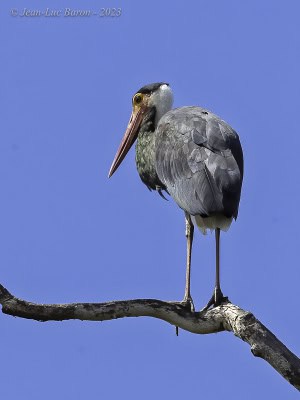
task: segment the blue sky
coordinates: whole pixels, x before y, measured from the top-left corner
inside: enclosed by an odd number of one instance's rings
[[[159,81],[168,81],[174,90],[175,106],[201,105],[221,116],[239,132],[245,154],[245,175],[239,218],[221,238],[222,289],[233,302],[252,312],[294,352],[299,355],[299,323],[297,319],[299,304],[299,153],[299,87],[300,37],[298,1],[220,1],[130,1],[2,0],[0,7],[1,95],[0,179],[1,183],[0,240],[1,283],[18,296],[32,301],[45,303],[144,298],[179,300],[183,297],[185,269],[184,215],[173,201],[165,202],[141,183],[135,168],[133,149],[112,179],[107,180],[107,173],[129,119],[132,94],[144,84]],[[242,398],[296,399],[297,393],[265,362],[252,356],[249,347],[229,333],[200,336],[181,331],[177,338],[173,327],[161,321],[147,318],[129,319],[99,323],[74,321],[41,323],[0,315],[1,335],[1,394],[7,399],[109,399],[125,398],[136,399],[229,398],[233,400]],[[211,295],[214,279],[214,236],[195,233],[192,278],[192,292],[197,308],[203,306]],[[62,15],[67,7],[99,13],[102,7],[122,8],[120,17],[67,18]],[[63,10],[60,17],[21,17],[24,7],[30,10]]]

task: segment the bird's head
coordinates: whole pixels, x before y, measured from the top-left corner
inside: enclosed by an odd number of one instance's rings
[[[123,160],[136,139],[140,129],[149,112],[154,112],[155,118],[154,125],[156,127],[159,120],[165,113],[171,109],[173,102],[173,95],[169,84],[160,82],[147,85],[143,87],[135,93],[132,99],[132,113],[125,133],[114,159],[109,172],[109,177],[111,177]]]

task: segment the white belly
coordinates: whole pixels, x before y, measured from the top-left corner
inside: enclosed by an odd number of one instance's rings
[[[207,233],[207,229],[214,230],[219,227],[222,231],[227,231],[229,228],[231,224],[233,218],[228,218],[224,216],[220,215],[210,216],[212,217],[206,217],[204,218],[199,215],[194,215],[196,216],[191,216],[192,221],[195,225],[199,226],[198,227],[204,235]]]

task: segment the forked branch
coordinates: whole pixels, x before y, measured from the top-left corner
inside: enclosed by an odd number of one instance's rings
[[[101,321],[127,317],[133,317],[146,316],[160,319],[189,332],[200,334],[206,334],[224,331],[230,331],[251,346],[251,352],[256,356],[264,359],[293,386],[300,391],[300,360],[281,342],[261,322],[256,319],[252,313],[244,310],[228,301],[217,307],[201,312],[193,312],[179,303],[150,299],[141,299],[121,301],[114,301],[102,303],[42,304],[38,304],[22,300],[14,296],[0,284],[0,304],[2,304],[2,312],[13,316],[42,321],[60,321],[72,319],[95,321]]]

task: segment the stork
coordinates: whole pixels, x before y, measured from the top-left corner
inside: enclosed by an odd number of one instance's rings
[[[109,178],[116,171],[136,139],[136,166],[142,182],[151,190],[155,190],[164,198],[164,192],[170,195],[185,214],[187,246],[186,279],[184,298],[181,303],[194,309],[190,288],[192,246],[194,233],[194,225],[198,226],[203,235],[209,230],[215,230],[216,254],[216,264],[215,285],[212,297],[204,309],[221,304],[224,298],[220,284],[220,231],[227,231],[231,224],[232,220],[237,218],[243,177],[243,153],[238,135],[225,121],[206,109],[196,106],[191,106],[172,109],[173,99],[173,94],[169,84],[162,82],[145,85],[136,92],[132,99],[132,112],[127,129],[109,171]]]

